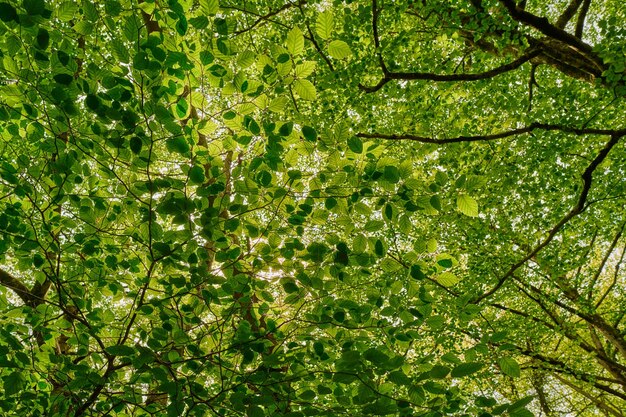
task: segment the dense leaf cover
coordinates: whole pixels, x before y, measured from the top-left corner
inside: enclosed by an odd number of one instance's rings
[[[624,260],[626,41],[626,8],[622,0],[401,0],[103,0],[0,1],[0,367],[2,416],[498,416],[623,416],[626,408],[626,306]]]

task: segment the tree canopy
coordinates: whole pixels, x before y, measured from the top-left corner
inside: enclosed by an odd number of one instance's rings
[[[27,0],[0,2],[0,379],[0,415],[7,416],[455,416],[624,416],[626,407],[626,328],[625,221],[626,9],[622,0],[370,0]]]

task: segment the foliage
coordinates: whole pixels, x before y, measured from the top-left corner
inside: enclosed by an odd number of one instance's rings
[[[0,376],[3,388],[0,415],[57,416],[353,416],[357,415],[440,416],[622,415],[626,405],[626,361],[624,277],[625,127],[626,12],[621,1],[423,0],[419,1],[131,0],[28,0],[0,2]]]

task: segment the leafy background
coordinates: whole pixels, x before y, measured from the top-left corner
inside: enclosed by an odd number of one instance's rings
[[[0,377],[3,382],[0,412],[8,416],[205,416],[414,415],[427,416],[622,416],[626,398],[626,345],[623,322],[624,134],[625,7],[618,1],[405,1],[117,1],[89,2],[26,0],[0,3],[0,128],[2,156],[0,163]]]

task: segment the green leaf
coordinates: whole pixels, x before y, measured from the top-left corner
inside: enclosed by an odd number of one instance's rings
[[[19,393],[24,387],[26,382],[24,377],[20,371],[15,371],[4,377],[4,395],[9,396]]]
[[[478,203],[473,198],[468,195],[464,194],[457,195],[457,209],[462,213],[468,216],[477,217],[479,212],[478,209]]]
[[[256,405],[252,405],[248,407],[246,414],[247,417],[265,417],[266,415],[263,409],[259,406]]]
[[[441,186],[445,186],[448,180],[448,177],[446,173],[442,171],[437,171],[435,175],[435,181]]]
[[[129,146],[131,150],[134,154],[139,154],[141,151],[143,144],[143,143],[140,137],[135,136],[130,139]]]
[[[302,133],[305,139],[312,142],[316,141],[317,137],[317,133],[314,128],[306,125],[302,127]]]
[[[314,85],[310,81],[306,79],[296,79],[293,84],[295,92],[303,99],[306,100],[315,100],[317,96],[316,90]]]
[[[204,183],[205,179],[205,177],[204,168],[200,166],[196,165],[190,169],[188,174],[189,178],[190,181],[195,184],[200,184]]]
[[[74,29],[78,34],[86,36],[92,33],[94,28],[94,24],[85,20],[77,22],[74,26]]]
[[[446,366],[442,365],[435,365],[431,370],[429,374],[433,378],[438,379],[442,379],[446,377],[450,372],[450,368]]]
[[[318,36],[323,39],[327,40],[331,38],[334,26],[334,18],[333,14],[331,10],[326,10],[318,15],[316,22],[315,29]]]
[[[301,30],[297,27],[295,27],[287,34],[286,43],[286,47],[289,53],[293,56],[298,56],[303,52],[304,48],[304,37]]]
[[[363,228],[364,231],[373,232],[381,230],[384,226],[384,222],[383,221],[375,220],[371,220],[367,222]]]
[[[282,112],[284,109],[289,100],[288,98],[284,97],[281,96],[276,98],[271,101],[268,107],[269,110],[273,112]]]
[[[475,373],[479,371],[484,367],[483,363],[477,362],[467,362],[456,366],[451,373],[452,377],[457,378],[464,377]]]
[[[444,258],[437,261],[437,264],[444,268],[449,268],[453,266],[453,262],[452,260],[448,258]]]
[[[405,214],[399,216],[398,222],[399,228],[402,233],[406,235],[408,235],[412,232],[413,228],[413,225],[409,216]]]
[[[384,167],[383,178],[387,181],[388,181],[392,183],[398,183],[400,179],[400,174],[398,168],[395,166],[386,166]]]
[[[279,135],[286,137],[290,135],[292,133],[293,129],[293,122],[287,122],[282,124],[278,131]]]
[[[523,408],[527,405],[531,403],[535,397],[535,396],[532,395],[521,398],[510,405],[508,407],[509,412],[517,410]]]
[[[351,151],[355,153],[360,154],[363,152],[363,144],[360,138],[355,136],[353,136],[348,139],[348,146]]]
[[[509,357],[500,357],[496,361],[501,370],[504,374],[513,378],[517,378],[521,376],[521,371],[519,365],[513,358]]]
[[[409,389],[409,397],[411,401],[418,405],[423,404],[426,400],[426,394],[424,390],[421,386],[417,385],[415,385],[410,388]]]
[[[534,414],[526,408],[516,408],[518,409],[511,410],[508,412],[508,416],[511,417],[535,417],[535,414]]]
[[[200,9],[201,11],[204,15],[213,16],[219,11],[219,0],[200,0]]]
[[[177,33],[181,36],[183,36],[186,34],[188,27],[187,19],[184,15],[180,15],[178,20],[175,26],[176,26]]]
[[[177,137],[175,138],[171,138],[166,141],[167,148],[170,152],[174,152],[179,154],[184,155],[188,153],[190,149],[189,143],[187,141],[184,137]]]
[[[186,117],[188,113],[189,109],[189,105],[187,101],[183,98],[182,98],[180,99],[179,99],[175,107],[176,113],[176,117],[180,119],[182,119]]]
[[[424,274],[419,265],[413,264],[415,265],[411,265],[410,272],[410,276],[413,278],[417,280],[422,280],[426,278],[425,274]]]
[[[296,77],[303,78],[305,78],[312,74],[315,69],[316,65],[317,64],[313,61],[304,61],[303,63],[296,66],[295,71]]]
[[[53,78],[54,80],[60,84],[67,85],[71,84],[74,79],[72,75],[63,73],[59,74],[56,74]]]
[[[452,286],[459,282],[460,280],[456,275],[450,272],[444,272],[435,277],[436,281],[442,285],[447,287]]]
[[[298,394],[298,398],[304,401],[310,401],[314,399],[317,395],[315,392],[315,391],[308,389],[310,390],[303,391],[302,393]]]
[[[429,201],[430,204],[435,210],[440,211],[441,211],[441,202],[440,198],[436,195],[432,195]]]
[[[330,56],[336,59],[343,59],[348,57],[352,55],[351,49],[346,42],[339,40],[333,40],[328,46],[328,52]]]
[[[111,355],[116,356],[129,356],[134,354],[136,350],[132,347],[124,345],[113,345],[115,346],[110,346],[105,349],[106,352]]]
[[[26,11],[28,15],[34,16],[43,14],[45,10],[45,0],[23,0],[22,5]]]
[[[363,353],[363,357],[377,366],[382,366],[386,365],[389,360],[389,357],[378,349],[372,348],[367,350]]]
[[[17,11],[11,4],[4,2],[0,2],[0,20],[4,21],[5,22],[16,21],[18,20],[18,16]]]
[[[49,32],[43,28],[39,28],[38,33],[36,38],[37,44],[38,47],[43,50],[47,49],[47,48],[49,44]]]
[[[257,181],[261,186],[266,187],[270,185],[272,180],[272,174],[265,170],[262,171],[260,171],[257,175]]]

